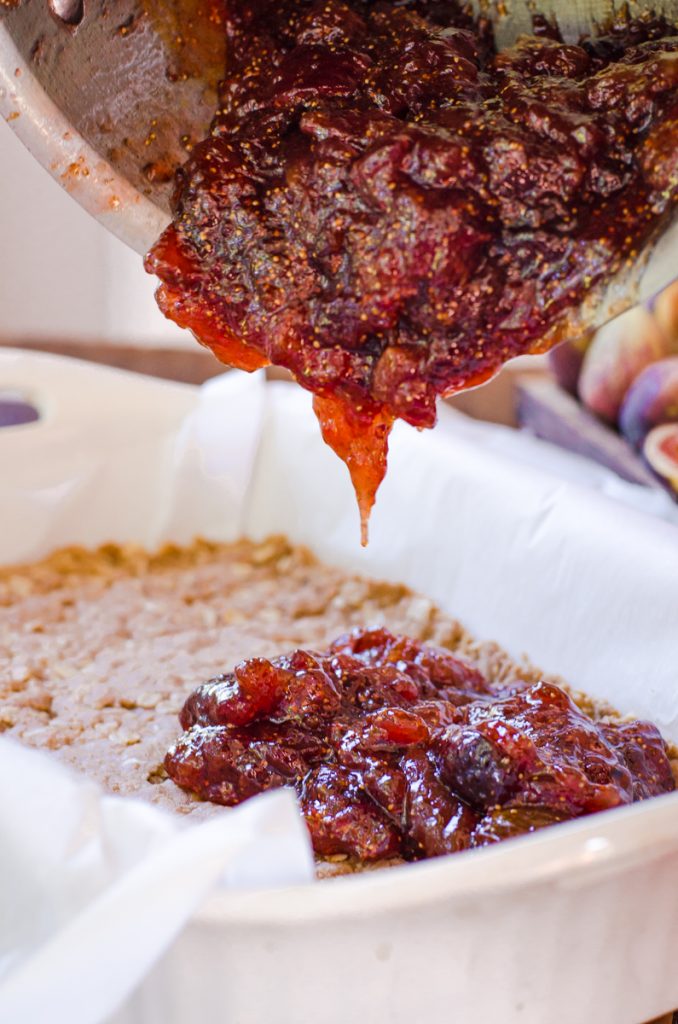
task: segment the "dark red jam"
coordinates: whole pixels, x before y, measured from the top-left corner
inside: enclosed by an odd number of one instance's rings
[[[388,433],[395,417],[422,428],[435,424],[435,399],[480,383],[514,355],[549,348],[567,328],[568,316],[589,294],[634,258],[667,218],[678,197],[678,40],[676,27],[661,19],[633,21],[578,45],[566,45],[542,22],[508,51],[497,54],[485,21],[475,22],[448,0],[231,0],[225,10],[227,73],[209,136],[178,173],[173,222],[147,258],[147,269],[163,281],[157,296],[162,309],[229,364],[251,370],[269,363],[286,367],[314,396],[325,439],[349,465],[365,523],[386,468]]]
[[[548,825],[672,791],[675,786],[665,744],[656,728],[647,722],[593,722],[560,687],[548,683],[491,685],[477,670],[447,652],[377,629],[356,632],[336,641],[326,653],[299,651],[270,660],[255,658],[199,687],[186,701],[180,719],[185,732],[165,758],[166,771],[178,785],[211,802],[231,806],[265,790],[288,785],[296,790],[318,856],[343,854],[364,862],[399,857],[413,861],[495,842]]]

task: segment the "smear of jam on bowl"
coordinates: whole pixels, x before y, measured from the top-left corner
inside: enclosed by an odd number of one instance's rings
[[[397,857],[412,861],[490,844],[549,825],[673,791],[675,784],[665,743],[654,725],[640,721],[592,721],[563,689],[550,683],[490,684],[479,671],[449,653],[380,629],[357,631],[339,639],[326,652],[298,651],[273,659],[253,658],[198,688],[186,701],[179,720],[185,731],[164,759],[166,770],[176,784],[206,800],[229,807],[265,790],[284,786],[295,787],[318,856],[346,855],[364,863]]]
[[[434,425],[436,398],[476,385],[517,354],[544,350],[559,340],[583,300],[636,258],[670,215],[678,197],[678,29],[663,19],[628,20],[598,38],[566,45],[541,21],[511,49],[497,54],[486,21],[473,20],[449,0],[277,0],[230,0],[226,6],[227,70],[209,137],[196,147],[178,175],[173,204],[174,220],[147,258],[147,269],[161,278],[158,300],[166,315],[194,332],[222,361],[249,371],[270,363],[285,367],[312,393],[324,438],[348,465],[357,492],[366,540],[366,522],[385,471],[389,430],[397,417],[419,428]]]

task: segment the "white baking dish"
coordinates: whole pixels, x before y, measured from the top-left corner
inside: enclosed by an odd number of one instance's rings
[[[32,558],[66,542],[186,540],[197,531],[216,537],[283,532],[340,565],[410,583],[462,619],[471,630],[564,675],[575,686],[658,723],[666,736],[678,743],[678,530],[576,486],[501,459],[465,439],[450,415],[435,434],[395,431],[389,476],[380,495],[367,552],[358,547],[357,513],[344,470],[321,444],[306,397],[283,385],[263,389],[254,383],[214,385],[199,402],[198,391],[47,357],[0,353],[0,385],[32,391],[45,412],[43,423],[0,432],[3,508],[0,563]],[[225,1024],[411,1024],[425,1021],[552,1024],[638,1024],[678,1006],[678,793],[491,848],[384,872],[269,892],[214,892],[114,1021],[118,1024],[167,1024],[215,1021]],[[177,475],[177,451],[195,450],[196,458]]]

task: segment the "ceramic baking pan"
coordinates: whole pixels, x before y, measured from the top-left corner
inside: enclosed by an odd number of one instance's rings
[[[136,540],[149,546],[202,533],[218,538],[284,532],[335,564],[408,583],[461,619],[477,636],[499,640],[516,658],[527,650],[533,661],[624,711],[654,719],[671,740],[678,741],[678,529],[494,452],[466,438],[453,413],[444,413],[437,433],[395,429],[389,476],[377,502],[367,551],[359,548],[357,512],[344,468],[321,443],[306,395],[286,384],[268,385],[234,374],[201,391],[51,357],[5,352],[0,355],[0,387],[30,395],[42,412],[42,421],[0,432],[2,519],[0,562],[25,561],[67,543]],[[206,1020],[235,1024],[410,1024],[414,1021],[555,1024],[638,1024],[678,1006],[678,793],[482,850],[396,869],[309,885],[250,892],[214,892],[117,1017],[114,1024],[173,1024]],[[177,451],[198,450],[191,476],[178,477]]]

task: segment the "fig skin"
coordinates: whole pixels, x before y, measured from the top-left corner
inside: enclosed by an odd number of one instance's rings
[[[578,384],[585,354],[594,336],[594,332],[588,332],[573,340],[566,340],[558,345],[548,353],[549,365],[560,387],[576,397]]]
[[[639,451],[647,435],[654,427],[669,423],[678,423],[678,356],[672,356],[647,366],[632,383],[624,398],[619,417],[619,425],[622,435]]]
[[[678,279],[677,279],[657,295],[653,304],[653,313],[660,328],[668,338],[678,339]]]
[[[649,466],[678,501],[678,423],[669,423],[654,428],[647,436],[643,448],[643,454]]]
[[[674,354],[678,354],[678,338],[666,334],[652,314],[644,306],[637,306],[607,324],[599,330],[585,355],[578,386],[579,397],[585,406],[601,418],[613,424],[617,422],[624,397],[635,378],[649,365]]]

